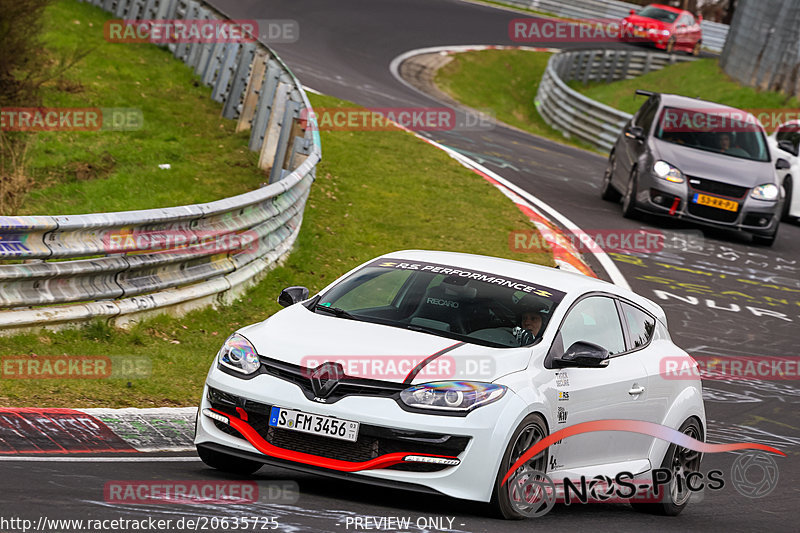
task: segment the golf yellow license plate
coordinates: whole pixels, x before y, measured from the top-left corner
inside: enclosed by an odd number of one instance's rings
[[[693,202],[702,205],[721,209],[736,212],[738,209],[738,203],[734,201],[712,196],[696,193],[693,198]]]

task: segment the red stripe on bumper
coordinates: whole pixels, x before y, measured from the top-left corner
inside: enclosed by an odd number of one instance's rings
[[[227,413],[212,408],[211,410],[228,418],[230,426],[237,430],[243,437],[262,453],[272,457],[330,469],[345,472],[353,472],[365,470],[384,468],[403,462],[403,458],[410,455],[442,458],[449,459],[457,459],[457,457],[449,456],[442,456],[409,452],[398,452],[382,455],[368,461],[358,462],[353,462],[327,458],[306,453],[289,450],[275,446],[265,440],[247,423]]]

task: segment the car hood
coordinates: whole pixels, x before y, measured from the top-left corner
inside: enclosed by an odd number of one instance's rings
[[[761,184],[775,182],[775,176],[771,162],[759,162],[696,149],[655,139],[653,139],[655,159],[661,159],[675,166],[688,176],[691,176],[725,182],[729,184],[751,188]]]
[[[340,362],[348,376],[402,383],[411,369],[427,358],[443,350],[453,347],[425,367],[412,382],[416,384],[428,381],[456,380],[493,381],[507,374],[527,368],[533,348],[495,348],[472,344],[463,344],[456,340],[404,329],[314,313],[299,303],[277,313],[266,321],[242,328],[238,332],[249,340],[261,356],[312,369],[327,361]]]

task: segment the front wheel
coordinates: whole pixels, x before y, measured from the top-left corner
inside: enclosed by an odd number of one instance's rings
[[[673,443],[669,446],[660,468],[672,470],[672,480],[665,486],[659,489],[664,492],[659,503],[652,503],[630,502],[634,509],[641,512],[670,516],[676,516],[681,513],[688,503],[692,492],[689,488],[686,479],[689,473],[699,471],[702,453],[681,447]],[[696,440],[703,441],[703,437],[699,422],[692,418],[684,422],[680,428],[680,432]]]
[[[636,218],[636,200],[638,183],[638,168],[634,167],[631,173],[623,200],[622,207],[622,213],[625,218],[632,219]]]
[[[785,197],[783,209],[781,215],[781,221],[790,221],[791,217],[789,213],[790,213],[791,204],[792,200],[792,180],[791,176],[787,176],[784,180],[783,185],[785,193]]]
[[[772,234],[768,235],[759,235],[753,234],[753,243],[762,246],[771,247],[774,243],[777,237],[777,228]]]
[[[524,418],[513,434],[501,460],[499,470],[496,477],[491,503],[493,514],[501,518],[519,520],[527,517],[516,509],[511,496],[513,489],[511,482],[516,474],[520,474],[526,469],[538,471],[544,473],[546,472],[549,451],[545,450],[538,455],[528,461],[515,472],[504,485],[500,485],[503,478],[514,463],[529,449],[548,434],[544,420],[539,414],[531,414]]]

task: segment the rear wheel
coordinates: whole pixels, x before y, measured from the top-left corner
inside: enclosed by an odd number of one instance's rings
[[[621,195],[612,184],[612,181],[616,166],[615,155],[613,151],[610,155],[605,173],[603,179],[601,194],[601,198],[606,201],[615,202],[619,202]]]
[[[644,503],[632,502],[631,504],[636,511],[669,516],[675,516],[681,513],[688,503],[692,492],[686,482],[687,473],[699,471],[702,454],[698,452],[681,447],[674,444],[670,444],[660,468],[672,470],[672,479],[668,485],[661,487],[662,501],[658,503]],[[692,418],[684,422],[679,431],[684,434],[699,441],[703,441],[702,431],[698,421]]]
[[[519,520],[527,517],[516,510],[511,500],[510,484],[516,474],[520,473],[526,469],[538,471],[544,473],[547,467],[548,451],[546,450],[528,461],[513,474],[505,485],[500,485],[503,478],[514,463],[529,449],[548,434],[544,420],[539,414],[532,414],[527,416],[513,433],[505,452],[501,460],[500,467],[496,477],[491,503],[493,514],[502,518]]]
[[[636,203],[638,175],[638,168],[635,166],[631,172],[625,194],[623,197],[622,209],[622,213],[625,218],[634,219],[636,216]]]
[[[263,466],[263,463],[249,460],[225,454],[199,446],[197,446],[197,452],[201,460],[208,466],[221,471],[241,475],[246,475],[253,474]]]

